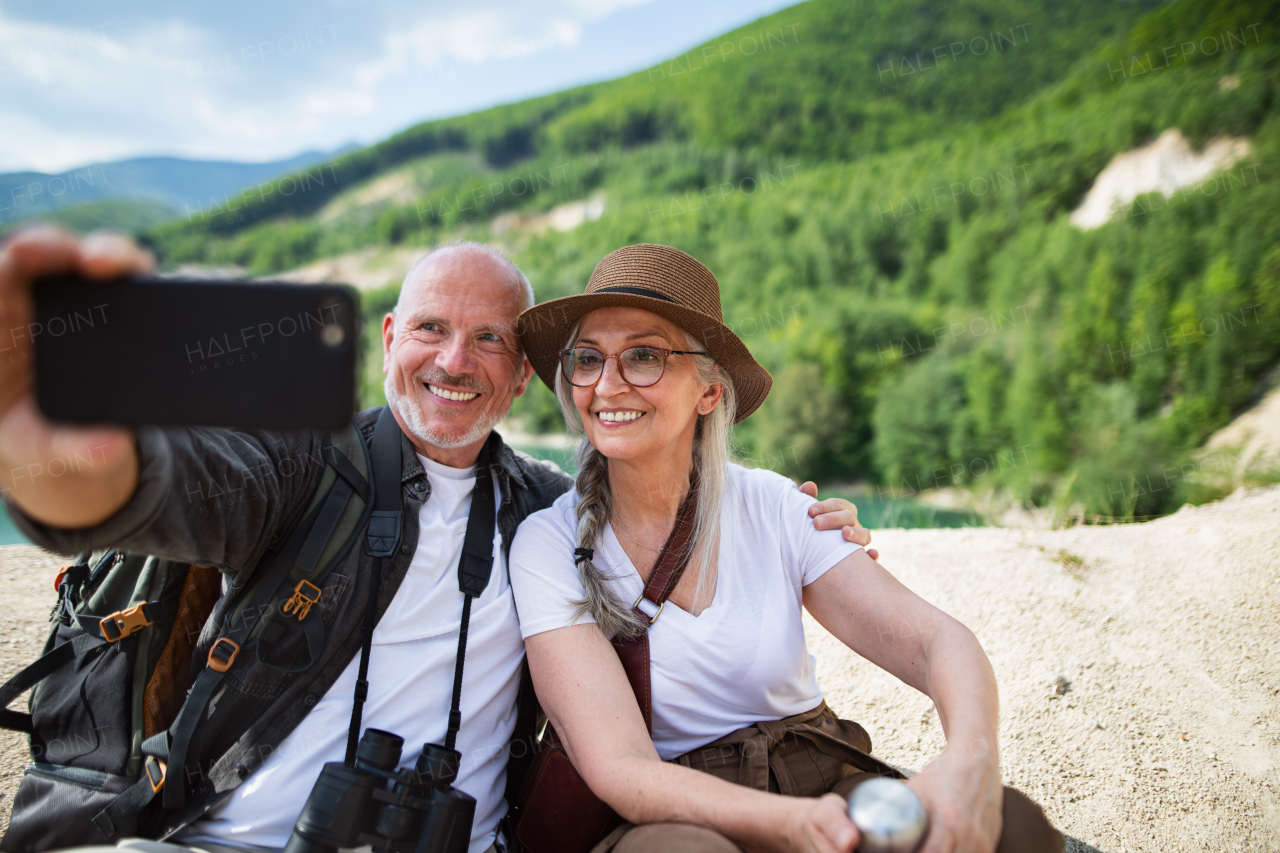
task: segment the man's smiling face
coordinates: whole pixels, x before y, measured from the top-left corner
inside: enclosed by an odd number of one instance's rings
[[[422,455],[455,468],[471,466],[494,425],[507,413],[514,399],[525,392],[533,372],[516,335],[517,319],[527,300],[523,286],[512,267],[480,250],[463,246],[439,250],[415,268],[405,281],[396,312],[383,319],[385,392],[399,423]]]

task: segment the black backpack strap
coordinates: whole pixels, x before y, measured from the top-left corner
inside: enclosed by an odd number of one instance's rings
[[[147,806],[164,785],[166,770],[160,759],[148,755],[142,776],[92,819],[93,824],[106,840],[111,841],[118,835],[117,827],[125,826],[127,821]]]
[[[268,609],[274,617],[281,608],[267,608],[274,597],[283,605],[281,586],[304,557],[313,570],[353,493],[369,494],[367,479],[327,440],[323,449],[326,462],[340,458],[347,464],[334,467],[339,475],[325,498],[293,526],[269,561],[260,581],[251,586],[249,599],[236,610],[242,618],[227,617],[220,636],[210,648],[206,665],[196,677],[171,728],[142,742],[145,772],[137,781],[94,818],[94,825],[109,839],[116,828],[147,806],[160,793],[165,809],[181,808],[185,802],[185,773],[191,755],[198,755],[202,739],[198,728],[210,700],[243,648],[254,642],[254,632]],[[319,611],[307,613],[302,621],[312,662],[319,656],[323,641],[323,629]],[[171,774],[175,784],[164,784]]]
[[[322,539],[320,535],[310,536],[295,560],[295,568],[306,574],[314,573],[323,550],[336,527],[354,492],[352,484],[340,476],[335,482],[321,509],[320,513],[315,522],[316,530],[325,534]]]
[[[62,569],[56,577],[54,585],[58,595],[58,599],[50,616],[50,620],[59,619],[66,621],[66,614],[74,614],[74,609],[81,603],[82,591],[92,575],[90,564],[91,554],[86,552],[77,556],[73,564]]]
[[[373,558],[363,631],[362,645],[345,758],[347,766],[353,766],[361,730],[363,705],[368,695],[368,669],[373,633],[376,626],[378,601],[384,567],[398,547],[402,531],[401,481],[402,477],[402,432],[389,406],[385,406],[379,416],[371,442],[372,472],[374,482],[372,510],[366,534],[366,549]]]
[[[180,710],[170,729],[143,743],[144,754],[167,760],[182,777],[198,722],[203,718],[208,702],[243,648],[249,644],[251,635],[260,617],[234,619],[230,625],[224,624],[222,634],[210,649],[206,665],[196,677]],[[295,530],[267,569],[266,582],[257,584],[243,613],[261,614],[269,603],[279,583],[292,567],[294,557],[305,544],[299,540],[318,514],[318,507]],[[174,785],[164,787],[163,795],[165,808],[180,808],[185,800],[184,784],[180,781]],[[168,736],[164,756],[148,749],[148,743],[155,747],[155,737]]]
[[[81,553],[72,565],[63,569],[55,579],[55,587],[58,593],[58,600],[49,621],[57,619],[64,624],[79,623],[76,609],[89,598],[110,571],[123,560],[125,554],[113,549],[104,552],[97,562],[92,564],[92,553]]]
[[[275,586],[274,599],[283,606],[273,609],[255,640],[255,656],[259,663],[289,674],[305,671],[318,661],[325,644],[324,624],[318,610],[313,610],[321,595],[320,586],[342,555],[335,555],[321,568],[319,563],[346,515],[346,510],[354,495],[358,496],[366,511],[370,510],[371,488],[367,479],[331,439],[326,439],[322,456],[338,475],[313,524],[316,529],[294,561],[293,567],[286,577],[264,587]],[[308,653],[307,660],[298,666],[289,667],[270,660],[270,649],[297,628],[295,622],[300,623]],[[371,467],[368,449],[353,427],[350,440],[359,443],[366,471]],[[351,529],[356,533],[365,525],[363,514]],[[348,548],[354,541],[354,535],[346,537]]]
[[[107,645],[107,641],[99,636],[84,634],[58,646],[29,665],[6,682],[0,689],[0,727],[32,734],[31,716],[25,713],[8,710],[8,705],[24,692],[76,658],[92,650]]]
[[[322,552],[330,541],[355,490],[345,478],[338,477],[311,526],[311,531],[289,570],[276,584],[262,583],[264,589],[274,588],[272,596],[281,606],[274,608],[255,645],[255,654],[258,662],[287,673],[304,672],[318,661],[324,646],[323,622],[318,609],[311,609],[320,596],[319,584],[324,577],[313,576]],[[294,621],[301,623],[308,650],[308,660],[298,667],[288,668],[268,661],[263,653],[285,636]]]
[[[81,630],[108,643],[117,642],[152,624],[159,615],[160,607],[158,603],[142,602],[134,606],[111,614],[105,617],[89,616],[73,611],[71,616]]]
[[[338,474],[352,486],[360,497],[366,504],[370,502],[370,485],[365,476],[361,474],[347,457],[331,441],[327,441],[322,451],[326,462],[336,470]]]

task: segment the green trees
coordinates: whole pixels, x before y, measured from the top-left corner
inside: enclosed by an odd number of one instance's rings
[[[873,418],[875,433],[875,457],[889,486],[911,493],[929,488],[964,484],[967,479],[963,474],[967,470],[963,439],[965,423],[963,378],[951,363],[940,358],[930,357],[884,388]],[[960,466],[953,475],[953,463]]]
[[[763,454],[754,460],[756,464],[781,470],[791,476],[806,479],[816,476],[828,481],[840,471],[839,457],[842,444],[849,434],[850,420],[849,413],[830,384],[823,381],[821,366],[806,361],[788,364],[776,375],[767,414],[762,413],[756,432]]]
[[[1195,448],[1245,405],[1280,356],[1280,156],[1280,47],[1271,28],[1246,28],[1279,15],[1272,0],[1218,0],[1160,5],[1079,2],[1037,7],[999,0],[930,7],[814,0],[722,37],[680,58],[627,78],[414,128],[337,164],[338,183],[307,199],[247,206],[257,221],[179,223],[149,234],[165,261],[235,262],[262,273],[379,242],[427,246],[452,238],[495,240],[511,250],[542,300],[581,291],[599,258],[621,245],[649,241],[678,246],[707,263],[721,282],[725,318],[777,380],[771,398],[738,433],[745,456],[802,478],[870,481],[902,492],[943,485],[999,486],[1036,503],[1082,503],[1089,512],[1130,517],[1167,512],[1192,494],[1182,468]],[[1067,221],[1101,170],[1117,155],[1177,127],[1198,145],[1224,133],[1248,136],[1253,152],[1227,170],[1171,194],[1141,196],[1104,227],[1082,232]],[[928,82],[918,66],[932,48],[1010,31],[1027,23],[997,54],[947,57],[946,76]],[[544,226],[548,210],[597,195],[605,197],[605,214],[564,233]],[[556,429],[560,418],[550,393],[537,385],[512,409],[527,429]],[[380,350],[371,339],[365,392],[370,403],[380,394]],[[773,32],[770,50],[743,57],[743,39]],[[406,176],[401,189],[377,195],[362,180]]]

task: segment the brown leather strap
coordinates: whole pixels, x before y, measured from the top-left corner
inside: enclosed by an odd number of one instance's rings
[[[693,529],[697,497],[698,482],[695,475],[691,483],[690,491],[678,509],[675,525],[644,589],[643,597],[659,607],[670,597],[682,576],[691,556],[688,551]],[[638,610],[647,623],[650,617]]]
[[[679,582],[690,559],[689,547],[696,513],[697,480],[695,475],[688,494],[678,509],[676,521],[671,534],[645,586],[642,597],[660,608],[670,596]],[[652,734],[652,705],[649,646],[646,626],[652,623],[649,616],[637,607],[635,611],[646,627],[646,632],[631,640],[614,639],[613,643],[634,692],[648,731]]]
[[[652,700],[650,674],[650,661],[647,632],[634,640],[615,640],[613,644],[628,678],[643,716],[648,731],[652,734]]]

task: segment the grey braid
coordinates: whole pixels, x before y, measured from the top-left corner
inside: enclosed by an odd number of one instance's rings
[[[577,508],[577,543],[580,548],[594,549],[610,516],[612,503],[608,477],[607,458],[584,439],[579,446],[577,454],[579,469],[576,480],[576,487],[579,497]],[[589,558],[579,558],[577,568],[584,592],[584,598],[575,602],[574,620],[585,614],[591,614],[606,637],[632,638],[642,633],[645,627],[633,611],[605,582],[605,577]]]

